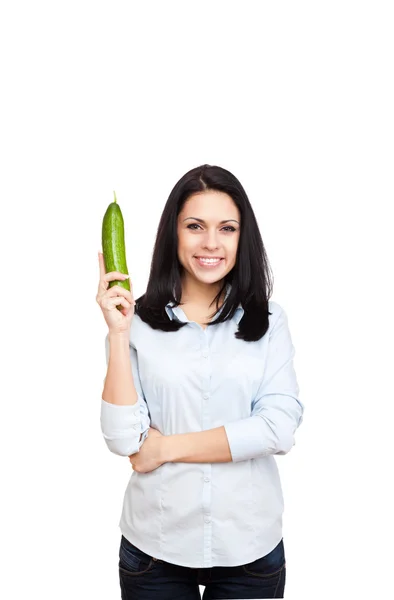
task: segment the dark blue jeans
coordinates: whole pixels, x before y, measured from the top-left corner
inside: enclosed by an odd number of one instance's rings
[[[199,585],[206,586],[203,593],[202,600],[231,599],[259,599],[284,598],[286,567],[283,539],[269,554],[248,564],[232,567],[192,568],[175,565],[147,555],[132,544],[122,535],[119,551],[119,574],[122,600],[201,600]]]

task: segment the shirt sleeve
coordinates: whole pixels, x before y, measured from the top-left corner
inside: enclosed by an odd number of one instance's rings
[[[133,378],[138,398],[136,404],[132,405],[118,405],[107,402],[101,398],[101,413],[100,418],[101,430],[105,441],[110,451],[121,456],[128,456],[139,451],[147,436],[150,425],[150,417],[148,408],[139,377],[137,351],[130,341],[129,346]],[[109,335],[107,334],[105,341],[105,349],[107,366],[109,361]]]
[[[280,307],[280,313],[274,324],[270,333],[264,377],[257,394],[252,403],[252,409],[250,417],[226,424],[225,427],[233,462],[238,462],[271,454],[285,454],[290,451],[295,443],[294,436],[296,430],[303,421],[304,406],[299,399],[299,389],[293,363],[295,351],[289,330],[287,316],[284,310]]]

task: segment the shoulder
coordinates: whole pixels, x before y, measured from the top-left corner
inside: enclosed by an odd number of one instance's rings
[[[277,302],[275,301],[269,300],[268,304],[269,308],[269,312],[271,313],[269,316],[270,322],[275,323],[278,318],[279,318],[281,314],[284,314],[284,310],[282,306]]]
[[[135,348],[135,346],[147,325],[140,317],[136,312],[133,316],[130,327],[130,345]]]
[[[161,346],[165,340],[166,331],[159,328],[155,328],[145,321],[136,313],[135,313],[132,319],[129,332],[130,345],[137,349]]]
[[[275,329],[283,322],[287,323],[287,315],[283,307],[279,303],[275,301],[269,300],[268,304],[269,306],[269,312],[271,313],[269,316],[269,335]]]

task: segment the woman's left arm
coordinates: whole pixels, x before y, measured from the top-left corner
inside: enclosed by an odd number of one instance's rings
[[[197,432],[164,436],[161,438],[163,462],[207,463],[217,463],[232,462],[232,457],[225,427],[221,426],[213,429]]]
[[[204,431],[164,436],[154,430],[156,439],[146,439],[139,452],[130,457],[130,462],[135,463],[138,471],[138,463],[148,472],[166,462],[212,463],[236,462],[266,456],[272,454],[285,454],[290,451],[294,444],[294,433],[302,422],[304,407],[298,396],[299,390],[293,364],[293,360],[295,352],[288,326],[287,317],[283,309],[280,309],[279,314],[269,334],[268,351],[263,381],[253,403],[250,417],[227,423],[223,426]]]
[[[161,440],[164,462],[193,462],[197,463],[236,462],[266,456],[272,454],[287,454],[295,444],[294,435],[303,419],[304,406],[299,399],[299,389],[293,362],[295,351],[289,330],[287,315],[280,306],[278,314],[269,332],[268,348],[263,380],[252,404],[251,416],[246,418],[227,423],[223,426],[199,432],[166,436]]]

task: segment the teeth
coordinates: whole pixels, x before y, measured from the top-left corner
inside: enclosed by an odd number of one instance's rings
[[[215,263],[220,261],[222,259],[206,259],[200,258],[198,259],[202,262],[211,263]]]

